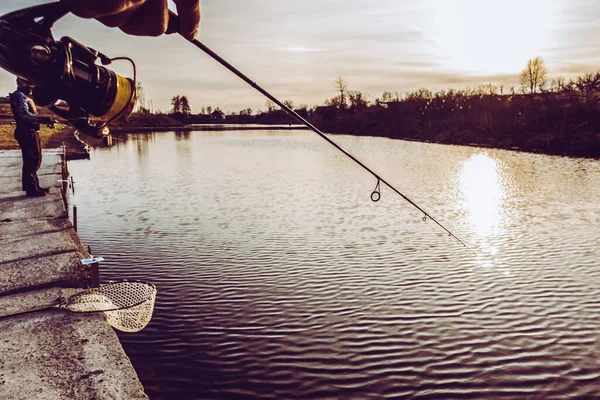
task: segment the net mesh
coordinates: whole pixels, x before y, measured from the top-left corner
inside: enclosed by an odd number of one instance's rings
[[[156,289],[154,285],[148,283],[123,281],[101,285],[97,288],[92,288],[69,297],[60,307],[75,312],[103,312],[107,319],[108,323],[116,329],[126,332],[137,332],[144,328],[151,320],[156,296]]]

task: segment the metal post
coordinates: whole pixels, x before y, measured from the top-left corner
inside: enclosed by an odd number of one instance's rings
[[[99,287],[100,283],[99,263],[94,263],[90,265],[90,269],[91,285],[93,287]]]
[[[77,211],[77,207],[75,204],[73,207],[73,226],[75,231],[77,232],[78,228],[77,221],[77,215],[78,217]]]

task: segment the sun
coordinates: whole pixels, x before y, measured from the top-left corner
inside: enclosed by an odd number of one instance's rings
[[[516,74],[522,70],[529,59],[543,55],[544,51],[552,46],[556,27],[555,22],[560,6],[559,2],[552,2],[533,0],[462,0],[456,1],[446,0],[428,2],[428,21],[430,25],[427,30],[442,59],[442,64],[444,68],[476,75],[493,75]]]

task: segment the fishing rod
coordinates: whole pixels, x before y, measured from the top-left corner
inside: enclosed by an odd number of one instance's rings
[[[371,200],[376,202],[381,198],[380,189],[380,184],[383,183],[410,204],[424,214],[423,221],[430,219],[466,248],[472,251],[465,243],[427,212],[366,165],[338,144],[329,138],[320,130],[300,115],[268,92],[252,80],[197,39],[189,39],[180,34],[179,16],[169,10],[169,21],[166,33],[169,34],[178,33],[186,40],[193,44],[212,58],[244,81],[304,125],[351,159],[377,179],[377,185],[371,195]]]
[[[136,101],[136,72],[135,63],[127,57],[111,58],[68,37],[55,41],[52,35],[52,25],[67,14],[68,10],[62,3],[54,2],[31,7],[9,13],[0,17],[0,67],[35,84],[34,96],[40,105],[47,106],[52,112],[65,119],[78,130],[93,137],[102,138],[109,134],[107,123],[127,118],[131,113]],[[308,121],[257,84],[198,40],[184,38],[239,77],[289,114],[351,159],[377,179],[377,184],[370,198],[376,203],[381,198],[380,185],[384,184],[424,214],[423,221],[429,218],[469,250],[465,243],[423,209],[350,153],[328,137]],[[130,61],[133,66],[133,79],[122,77],[105,67],[114,61],[124,59]],[[179,17],[170,10],[167,34],[180,33]],[[59,99],[70,108],[61,108],[57,106]],[[97,123],[92,121],[92,116],[101,120]],[[95,64],[98,59],[103,65]]]

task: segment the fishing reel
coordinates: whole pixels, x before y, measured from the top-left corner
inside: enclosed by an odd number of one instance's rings
[[[69,12],[63,4],[54,2],[15,11],[0,17],[0,67],[34,85],[32,96],[38,105],[46,107],[60,117],[65,119],[78,130],[92,137],[101,138],[109,133],[107,125],[111,122],[125,119],[132,113],[136,100],[136,80],[135,63],[127,57],[111,58],[68,37],[64,37],[57,41],[53,38],[51,30],[54,23]],[[124,59],[133,63],[134,79],[122,77],[104,66],[118,59]],[[99,60],[102,65],[95,64]]]

